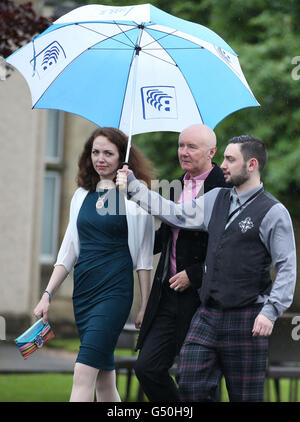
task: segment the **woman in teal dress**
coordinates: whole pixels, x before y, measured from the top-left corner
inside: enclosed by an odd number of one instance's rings
[[[82,154],[79,160],[78,187],[71,201],[70,220],[48,285],[33,314],[46,320],[52,296],[73,268],[74,280],[73,301],[74,313],[81,344],[75,365],[71,401],[93,401],[95,392],[98,401],[119,401],[120,397],[116,388],[114,365],[114,351],[118,338],[129,315],[133,299],[133,269],[137,269],[141,290],[141,308],[136,321],[136,328],[140,327],[150,288],[150,273],[152,266],[153,237],[154,231],[153,218],[119,193],[114,183],[117,170],[121,167],[125,157],[127,138],[121,131],[111,128],[98,128],[91,136],[86,143]],[[151,179],[151,165],[133,145],[131,149],[129,164],[149,186]]]

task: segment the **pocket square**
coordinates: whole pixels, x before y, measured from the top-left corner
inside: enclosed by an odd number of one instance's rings
[[[42,348],[45,343],[49,340],[55,336],[51,328],[49,323],[44,324],[42,318],[41,318],[22,334],[17,338],[15,340],[18,348],[24,359],[27,359],[32,353],[41,348]]]

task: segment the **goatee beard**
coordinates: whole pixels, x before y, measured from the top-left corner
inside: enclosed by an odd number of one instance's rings
[[[241,170],[240,174],[236,175],[232,177],[232,176],[227,179],[226,178],[226,183],[231,184],[234,186],[238,187],[240,186],[249,180],[249,175],[247,172],[246,168],[246,164],[244,164]]]

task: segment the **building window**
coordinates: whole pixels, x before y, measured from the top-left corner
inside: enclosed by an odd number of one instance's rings
[[[56,110],[49,110],[48,113],[47,125],[46,140],[45,160],[46,164],[53,163],[60,164],[62,160],[63,138],[63,124],[64,116],[63,112]]]
[[[44,180],[44,191],[42,217],[42,230],[41,253],[41,261],[44,263],[50,263],[54,261],[57,251],[58,232],[59,226],[58,222],[59,220],[60,195],[61,179],[60,175],[58,172],[46,170]]]
[[[47,115],[46,144],[45,151],[45,162],[44,189],[42,213],[41,248],[40,261],[44,264],[53,264],[57,254],[59,223],[60,197],[61,191],[61,177],[63,153],[63,140],[64,118],[64,113],[56,110],[48,110]]]

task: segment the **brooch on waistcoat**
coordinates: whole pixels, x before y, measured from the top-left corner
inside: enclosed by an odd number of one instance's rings
[[[251,217],[248,217],[244,220],[239,222],[239,227],[241,228],[241,232],[244,233],[248,230],[254,227],[254,225],[251,219]]]

